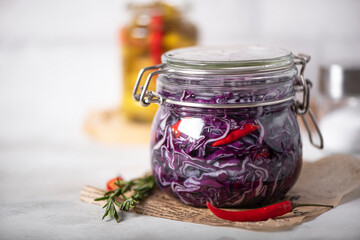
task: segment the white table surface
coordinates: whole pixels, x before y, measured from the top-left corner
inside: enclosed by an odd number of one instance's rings
[[[217,227],[173,221],[128,213],[124,213],[124,219],[120,224],[113,221],[100,221],[103,211],[100,207],[79,202],[79,191],[86,184],[102,188],[106,180],[118,173],[128,178],[139,175],[148,169],[148,160],[147,147],[129,146],[122,146],[112,147],[99,145],[91,141],[63,143],[45,140],[40,140],[16,142],[2,142],[0,154],[0,188],[1,192],[0,203],[0,239],[97,239],[101,238],[140,239],[359,239],[360,213],[360,204],[359,191],[346,202],[334,209],[312,220],[287,231],[273,232],[255,232],[247,230],[224,227]]]
[[[108,107],[116,107],[119,96],[117,49],[115,45],[93,43],[68,46],[66,40],[58,44],[46,42],[34,42],[27,44],[4,40],[0,45],[0,215],[0,239],[165,239],[219,239],[223,240],[240,239],[360,239],[360,190],[348,197],[340,206],[290,230],[277,232],[260,232],[224,227],[217,227],[173,221],[128,213],[124,213],[124,220],[119,224],[114,221],[101,221],[103,211],[100,207],[79,202],[79,193],[82,187],[87,184],[101,188],[108,179],[118,174],[128,178],[137,177],[150,168],[148,145],[107,145],[98,143],[87,136],[82,129],[82,124],[90,110]],[[305,143],[304,152],[305,158],[314,160],[325,154],[313,150]]]

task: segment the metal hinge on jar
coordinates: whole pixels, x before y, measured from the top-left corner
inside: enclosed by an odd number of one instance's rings
[[[295,112],[299,115],[303,122],[309,137],[310,143],[314,146],[320,149],[324,148],[324,142],[323,137],[314,115],[310,108],[310,90],[312,86],[312,82],[308,79],[305,79],[304,74],[305,69],[306,65],[310,60],[311,56],[304,54],[299,54],[294,58],[298,61],[294,61],[294,65],[301,65],[299,76],[298,80],[295,85],[295,92],[302,94],[301,101],[295,99]],[[315,128],[316,132],[319,137],[319,144],[314,143],[311,130],[305,116],[308,113],[311,121]]]
[[[163,101],[163,99],[161,95],[155,92],[151,91],[147,91],[148,88],[151,80],[153,77],[159,74],[167,72],[167,70],[163,69],[165,66],[165,64],[160,64],[158,65],[157,65],[146,67],[140,70],[133,91],[133,96],[134,100],[139,101],[142,106],[147,106],[151,104],[152,103],[160,104],[161,105]],[[138,93],[139,86],[142,78],[145,72],[148,72],[146,71],[153,71],[148,75],[148,76],[144,85],[140,87],[140,93]],[[156,71],[151,70],[155,70],[156,69],[160,69]]]

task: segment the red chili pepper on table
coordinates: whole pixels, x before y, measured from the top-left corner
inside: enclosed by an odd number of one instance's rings
[[[254,124],[245,124],[243,128],[236,129],[228,133],[228,135],[222,139],[215,141],[212,145],[213,147],[227,144],[235,141],[242,137],[243,137],[259,128],[260,127]]]
[[[232,221],[241,221],[248,222],[263,221],[272,218],[280,216],[292,211],[295,208],[303,206],[315,206],[328,207],[333,208],[333,205],[311,204],[299,204],[293,203],[289,201],[285,201],[268,206],[256,209],[241,211],[230,211],[224,210],[217,208],[208,201],[206,204],[210,211],[216,216],[222,219]]]
[[[117,183],[119,180],[119,182],[123,180],[120,176],[117,177],[112,179],[108,181],[106,185],[107,189],[107,190],[112,191],[118,188],[120,188],[114,183]]]

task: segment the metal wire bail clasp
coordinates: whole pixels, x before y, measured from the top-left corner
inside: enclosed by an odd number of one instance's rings
[[[299,78],[295,86],[295,91],[302,94],[302,101],[296,100],[295,103],[295,108],[296,112],[301,118],[303,122],[307,132],[309,136],[310,143],[314,146],[320,149],[324,148],[324,143],[322,134],[313,113],[309,107],[310,105],[310,91],[312,86],[312,82],[308,79],[305,79],[304,74],[305,69],[306,65],[310,60],[310,56],[305,54],[299,54],[294,58],[299,61],[295,61],[295,65],[301,65],[299,74]],[[308,113],[310,117],[312,123],[315,128],[316,132],[319,137],[319,144],[314,143],[311,130],[307,121],[305,117],[306,113]]]
[[[142,106],[148,106],[152,103],[162,104],[163,100],[161,95],[157,93],[152,91],[148,91],[148,89],[151,79],[155,76],[161,73],[167,72],[166,68],[164,70],[165,64],[159,64],[141,69],[139,73],[133,90],[133,95],[132,93],[134,100],[135,100],[140,102]],[[145,72],[150,71],[156,69],[160,69],[156,71],[152,71],[148,76],[144,85],[140,87],[140,95],[138,92],[139,86],[141,82],[143,76]]]

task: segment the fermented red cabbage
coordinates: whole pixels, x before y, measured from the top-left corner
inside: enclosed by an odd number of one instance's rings
[[[152,170],[157,185],[164,191],[178,198],[186,204],[204,208],[207,201],[218,207],[251,207],[265,204],[279,199],[293,186],[300,172],[302,160],[302,147],[296,115],[293,109],[293,100],[274,105],[234,109],[226,108],[222,109],[194,108],[165,104],[160,107],[154,119],[152,128],[151,147]],[[227,138],[232,131],[240,131],[250,124],[257,127],[248,133],[225,144],[216,145],[214,142]],[[189,91],[185,91],[181,93],[183,100],[192,96],[198,102],[202,102]],[[230,98],[222,95],[207,101],[217,103]]]

